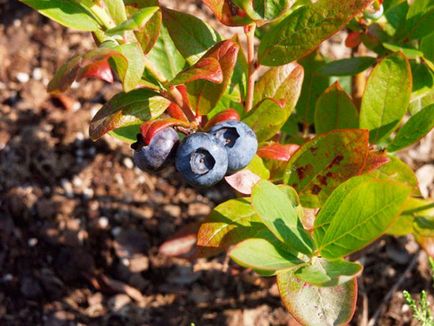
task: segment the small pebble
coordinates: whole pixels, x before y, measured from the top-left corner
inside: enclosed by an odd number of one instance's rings
[[[33,72],[32,73],[32,77],[33,79],[38,81],[42,80],[42,69],[40,68],[34,68]]]
[[[77,112],[81,107],[81,104],[80,103],[76,101],[72,106],[72,110],[73,112]]]
[[[134,164],[131,158],[127,157],[125,158],[124,158],[123,162],[124,166],[128,169],[132,169],[134,168]]]
[[[20,73],[17,73],[16,77],[19,82],[23,84],[28,82],[30,79],[29,75],[28,74],[23,72],[18,72]]]
[[[109,221],[107,217],[103,216],[98,219],[98,224],[100,228],[105,229],[109,226]]]
[[[28,245],[31,247],[33,247],[37,245],[38,243],[38,239],[36,238],[30,238],[28,241]]]

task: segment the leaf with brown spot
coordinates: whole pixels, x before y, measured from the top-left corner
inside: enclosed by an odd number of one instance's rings
[[[302,146],[291,158],[288,164],[284,178],[285,183],[292,186],[299,192],[303,206],[313,208],[321,206],[335,188],[343,182],[352,177],[363,173],[386,162],[381,154],[374,154],[369,147],[369,133],[367,130],[355,129],[344,129],[330,132],[316,137]]]

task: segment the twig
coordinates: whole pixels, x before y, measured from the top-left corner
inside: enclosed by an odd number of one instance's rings
[[[397,281],[392,288],[391,288],[383,299],[381,304],[372,317],[369,321],[368,326],[374,326],[376,323],[378,319],[383,312],[386,307],[387,304],[390,300],[392,296],[397,290],[409,275],[408,275],[416,265],[417,262],[419,258],[420,252],[418,251],[415,255],[410,263],[404,272]]]
[[[247,42],[247,50],[248,72],[248,79],[247,92],[245,104],[245,111],[248,112],[252,109],[253,105],[254,89],[254,79],[255,65],[254,40],[256,27],[255,23],[245,27],[245,31]]]

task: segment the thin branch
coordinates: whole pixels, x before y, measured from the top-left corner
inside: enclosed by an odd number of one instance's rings
[[[245,102],[245,111],[248,112],[252,109],[253,105],[254,89],[254,82],[255,62],[254,40],[256,27],[255,23],[245,27],[245,31],[247,42],[247,50],[248,72],[248,77],[247,94]]]

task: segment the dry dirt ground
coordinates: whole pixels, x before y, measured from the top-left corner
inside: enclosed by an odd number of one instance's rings
[[[181,228],[204,218],[213,206],[233,195],[225,185],[200,193],[184,184],[169,171],[156,175],[149,175],[134,168],[128,147],[108,137],[94,143],[88,139],[87,127],[91,117],[99,107],[119,89],[119,85],[108,85],[98,81],[82,82],[63,97],[54,98],[47,95],[45,88],[56,67],[75,53],[92,47],[92,40],[88,35],[65,30],[12,0],[0,0],[0,311],[0,325],[189,325],[193,322],[200,325],[294,325],[282,305],[272,279],[263,279],[226,261],[224,256],[192,263],[182,259],[166,258],[158,253],[159,246]],[[410,323],[410,314],[400,292],[403,288],[415,293],[432,287],[424,254],[416,257],[417,247],[411,239],[396,239],[386,238],[377,242],[359,257],[365,266],[364,276],[359,281],[360,290],[359,303],[353,324],[362,325],[378,311],[378,325],[402,325]],[[428,187],[432,187],[433,164],[432,141],[430,136],[403,157],[415,168]],[[388,300],[383,300],[409,266],[413,266]],[[196,4],[186,1],[179,6],[196,13],[198,9]]]

